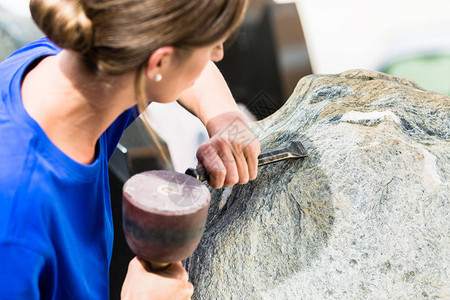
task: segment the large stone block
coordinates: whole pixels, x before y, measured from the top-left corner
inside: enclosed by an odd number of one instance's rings
[[[409,80],[369,71],[354,70],[335,75],[309,76],[300,80],[293,94],[282,108],[268,118],[253,124],[252,128],[262,143],[263,150],[275,149],[295,140],[301,140],[310,155],[306,159],[286,161],[260,167],[257,179],[245,185],[238,185],[231,189],[212,190],[212,199],[206,231],[198,248],[185,264],[195,287],[194,299],[395,299],[450,298],[450,179],[450,98],[421,88]]]

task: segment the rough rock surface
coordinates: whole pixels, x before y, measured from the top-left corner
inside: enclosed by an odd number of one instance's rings
[[[283,107],[271,116],[255,124],[252,128],[260,140],[264,151],[281,147],[293,140],[301,140],[310,156],[305,159],[286,161],[260,167],[258,178],[251,183],[224,190],[212,190],[212,201],[205,234],[198,248],[185,264],[196,290],[193,299],[450,299],[450,97],[424,90],[409,80],[369,71],[353,70],[341,74],[305,77],[298,84],[293,94]]]

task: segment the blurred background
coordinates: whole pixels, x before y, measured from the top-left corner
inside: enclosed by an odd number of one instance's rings
[[[450,96],[450,0],[382,0],[372,1],[350,0],[302,0],[294,1],[250,0],[250,5],[242,29],[226,44],[225,57],[218,65],[228,83],[233,94],[240,107],[250,120],[260,120],[270,115],[282,106],[291,94],[299,80],[306,75],[337,73],[351,69],[368,69],[410,78],[423,87]],[[120,290],[128,262],[133,256],[125,242],[121,227],[121,191],[123,183],[134,173],[150,169],[171,169],[181,172],[197,164],[195,153],[198,146],[208,138],[202,124],[175,102],[167,105],[152,103],[145,113],[162,146],[162,150],[157,148],[142,122],[138,120],[126,131],[110,162],[110,174],[112,201],[115,229],[115,241],[110,273],[111,277],[111,299],[119,299]],[[35,28],[28,11],[28,0],[0,0],[0,60],[5,59],[10,52],[43,35]],[[169,158],[169,163],[164,163],[163,154]]]

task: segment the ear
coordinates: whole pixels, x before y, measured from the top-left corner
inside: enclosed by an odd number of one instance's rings
[[[149,58],[147,64],[147,69],[146,74],[150,79],[154,79],[157,74],[162,74],[165,67],[170,64],[173,59],[174,55],[174,48],[170,46],[166,46],[159,48],[155,51],[152,54]]]

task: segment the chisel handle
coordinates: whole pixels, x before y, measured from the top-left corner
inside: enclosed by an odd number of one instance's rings
[[[203,166],[202,166],[195,169],[196,168],[188,168],[185,173],[186,174],[191,176],[201,181],[208,181],[210,177],[206,170]]]

